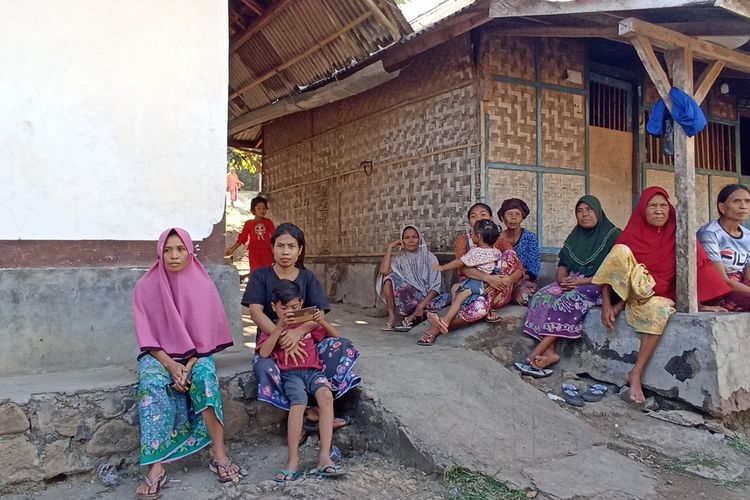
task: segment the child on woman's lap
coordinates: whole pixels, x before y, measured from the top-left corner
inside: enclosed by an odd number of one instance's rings
[[[317,343],[327,336],[339,337],[337,329],[325,320],[321,312],[317,311],[313,319],[301,325],[290,324],[293,320],[293,311],[301,309],[303,305],[301,289],[294,281],[282,280],[274,286],[272,294],[272,308],[280,320],[271,334],[261,333],[258,344],[258,352],[261,357],[273,357],[281,372],[284,393],[291,405],[288,420],[288,467],[276,474],[273,479],[278,482],[294,480],[300,478],[298,449],[303,428],[304,413],[307,406],[309,396],[314,396],[318,404],[320,445],[318,466],[312,473],[324,477],[341,476],[340,467],[332,462],[330,456],[333,427],[333,397],[328,379],[321,370],[322,364],[317,351]],[[288,355],[280,343],[281,336],[292,328],[303,335],[298,341],[304,354]]]
[[[472,246],[465,255],[445,265],[433,264],[433,269],[441,271],[456,269],[463,267],[474,267],[488,274],[498,274],[498,264],[503,252],[493,247],[500,234],[498,226],[492,220],[480,220],[475,223],[472,233]],[[484,293],[484,281],[470,278],[464,278],[460,283],[454,284],[451,290],[452,297],[451,306],[442,318],[434,313],[427,313],[428,320],[443,334],[448,333],[448,326],[458,313],[462,305],[469,303]]]

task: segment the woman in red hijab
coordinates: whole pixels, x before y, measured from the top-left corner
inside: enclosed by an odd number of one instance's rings
[[[667,191],[660,187],[649,187],[642,193],[637,207],[619,238],[593,278],[592,283],[601,285],[603,303],[602,322],[607,328],[614,329],[616,316],[625,308],[627,323],[641,334],[640,350],[634,366],[627,376],[630,387],[630,399],[637,404],[645,400],[641,384],[642,375],[656,347],[671,315],[675,312],[676,280],[676,211],[669,201]],[[698,282],[698,301],[704,311],[725,311],[721,307],[702,305],[714,301],[730,291],[708,258],[699,242],[697,248]],[[614,306],[612,299],[612,289],[623,301]]]

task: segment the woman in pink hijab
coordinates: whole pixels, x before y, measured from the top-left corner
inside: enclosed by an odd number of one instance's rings
[[[137,395],[141,433],[140,464],[150,468],[135,492],[140,500],[154,500],[160,498],[162,486],[166,483],[166,471],[163,464],[180,459],[211,444],[213,455],[208,467],[222,483],[239,477],[239,468],[229,457],[224,443],[222,402],[213,354],[232,345],[232,337],[225,311],[213,281],[195,256],[193,242],[184,229],[172,228],[161,233],[157,248],[157,261],[136,284],[133,299],[134,324],[140,350]]]

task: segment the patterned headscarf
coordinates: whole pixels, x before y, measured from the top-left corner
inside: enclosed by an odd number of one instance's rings
[[[392,270],[425,295],[429,292],[433,290],[440,293],[442,289],[442,278],[440,272],[432,270],[432,264],[438,260],[428,249],[427,243],[419,229],[413,225],[405,225],[401,230],[400,235],[402,239],[405,231],[410,228],[415,230],[419,237],[419,246],[415,251],[411,252],[402,249],[399,253],[393,256],[391,264]]]

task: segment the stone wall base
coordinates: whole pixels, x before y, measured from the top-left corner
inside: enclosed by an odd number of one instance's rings
[[[58,479],[70,475],[90,472],[103,463],[115,464],[121,467],[138,464],[139,431],[138,426],[138,410],[135,399],[135,373],[130,379],[107,388],[72,387],[65,391],[35,393],[15,400],[0,400],[0,494],[25,484]],[[225,414],[225,434],[228,440],[242,436],[246,439],[259,438],[269,432],[279,432],[287,414],[257,400],[257,385],[247,353],[217,354],[217,360]],[[24,383],[29,383],[29,378],[25,377]]]

